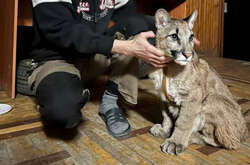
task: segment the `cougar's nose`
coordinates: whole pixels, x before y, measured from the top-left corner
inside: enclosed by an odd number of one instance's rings
[[[182,52],[183,55],[187,58],[193,55],[193,52]]]

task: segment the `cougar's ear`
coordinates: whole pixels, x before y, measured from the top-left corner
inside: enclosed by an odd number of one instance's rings
[[[161,8],[162,9],[159,9],[157,10],[155,15],[156,27],[157,29],[165,27],[171,19],[167,11],[166,10]]]
[[[190,29],[193,29],[194,23],[196,20],[198,14],[197,10],[198,9],[194,10],[192,14],[183,20],[185,20],[187,22]]]

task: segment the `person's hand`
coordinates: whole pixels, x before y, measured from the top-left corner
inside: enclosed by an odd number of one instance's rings
[[[167,62],[171,61],[169,60],[171,59],[166,56],[165,56],[163,51],[159,49],[158,49],[152,45],[146,40],[149,38],[154,38],[155,36],[155,34],[151,31],[147,32],[143,32],[135,36],[133,40],[131,40],[131,45],[134,49],[130,51],[134,51],[132,53],[137,57],[154,66],[155,67],[160,68],[165,66]]]
[[[127,55],[132,55],[143,60],[148,63],[154,66],[154,67],[161,68],[163,67],[171,60],[170,57],[165,56],[163,51],[159,49],[158,49],[152,45],[146,40],[149,38],[154,38],[155,36],[155,34],[151,31],[147,32],[143,32],[137,35],[131,40],[123,41],[115,40],[112,50],[114,52],[121,53]]]

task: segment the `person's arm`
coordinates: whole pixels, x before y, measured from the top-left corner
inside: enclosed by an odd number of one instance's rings
[[[76,20],[74,14],[73,7],[70,0],[33,0],[33,13],[35,23],[38,27],[40,31],[42,36],[49,42],[60,48],[65,49],[72,49],[80,53],[94,53],[109,54],[113,45],[114,38],[110,36],[98,35],[91,29],[91,27],[86,24],[83,24],[77,21]]]

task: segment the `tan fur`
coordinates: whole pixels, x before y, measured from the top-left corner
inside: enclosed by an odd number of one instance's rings
[[[238,149],[240,142],[245,140],[248,135],[248,130],[244,119],[241,113],[241,107],[235,101],[232,95],[215,70],[208,65],[207,62],[197,56],[193,48],[193,41],[189,39],[192,32],[193,25],[198,12],[194,12],[187,21],[179,20],[172,20],[164,9],[159,9],[156,14],[156,26],[158,30],[156,35],[157,47],[163,50],[169,55],[173,57],[171,54],[174,50],[177,56],[180,56],[186,53],[191,53],[192,61],[188,60],[179,62],[178,58],[183,60],[185,56],[175,58],[174,62],[170,63],[162,70],[158,70],[150,74],[155,86],[163,100],[167,103],[167,108],[165,108],[163,114],[164,120],[162,124],[157,124],[151,128],[150,132],[154,135],[167,138],[161,146],[163,152],[171,154],[181,154],[187,146],[192,143],[207,144],[219,147],[224,147],[230,149]],[[178,29],[179,43],[169,36]],[[164,84],[166,86],[167,92],[173,99],[172,101],[168,100],[165,95],[163,89]],[[164,76],[166,76],[166,84],[162,81]]]

